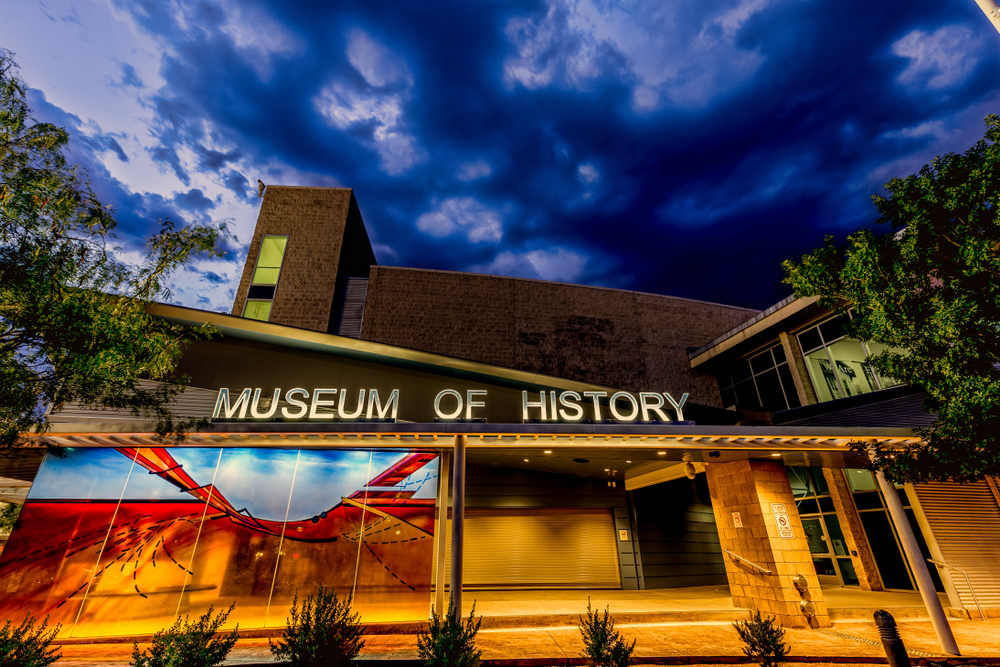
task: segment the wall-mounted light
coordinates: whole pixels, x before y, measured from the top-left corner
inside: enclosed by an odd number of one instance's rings
[[[683,470],[687,478],[692,480],[696,478],[697,471],[692,461],[692,456],[689,454],[684,454],[682,458],[684,462]]]

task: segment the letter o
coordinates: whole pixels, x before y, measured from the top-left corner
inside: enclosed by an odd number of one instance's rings
[[[454,419],[459,418],[462,413],[464,405],[463,399],[460,393],[451,389],[447,389],[440,392],[436,397],[434,403],[434,410],[438,417],[444,419]],[[453,395],[457,401],[457,406],[454,412],[449,414],[443,414],[440,409],[441,398],[447,395]]]
[[[634,421],[638,417],[639,411],[639,405],[636,399],[629,392],[616,392],[611,398],[609,402],[609,407],[613,417],[619,421]],[[632,404],[632,412],[627,416],[623,416],[617,411],[616,401],[620,398],[625,398]]]

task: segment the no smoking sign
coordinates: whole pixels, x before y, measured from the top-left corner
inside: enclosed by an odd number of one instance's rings
[[[780,503],[773,503],[771,506],[775,519],[779,537],[784,538],[793,538],[794,534],[787,514],[785,505]]]

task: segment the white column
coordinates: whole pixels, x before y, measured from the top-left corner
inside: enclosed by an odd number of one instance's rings
[[[447,521],[449,509],[449,495],[448,490],[450,453],[442,452],[439,459],[439,483],[438,508],[438,520],[435,537],[437,553],[436,572],[436,591],[434,608],[437,614],[442,616],[446,613],[448,601],[445,592],[447,536]]]
[[[451,567],[450,576],[450,590],[454,603],[454,612],[457,618],[462,618],[462,593],[463,571],[465,475],[466,435],[461,435],[455,436],[452,502]]]
[[[876,476],[907,558],[909,562],[921,596],[931,618],[931,621],[943,652],[958,656],[960,652],[926,565],[895,486],[886,479],[882,472],[878,471]]]

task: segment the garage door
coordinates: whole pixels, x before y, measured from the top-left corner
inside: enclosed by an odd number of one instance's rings
[[[467,509],[465,516],[464,589],[529,588],[621,588],[620,576],[612,510],[549,509]],[[449,521],[447,558],[450,564],[450,525]]]

